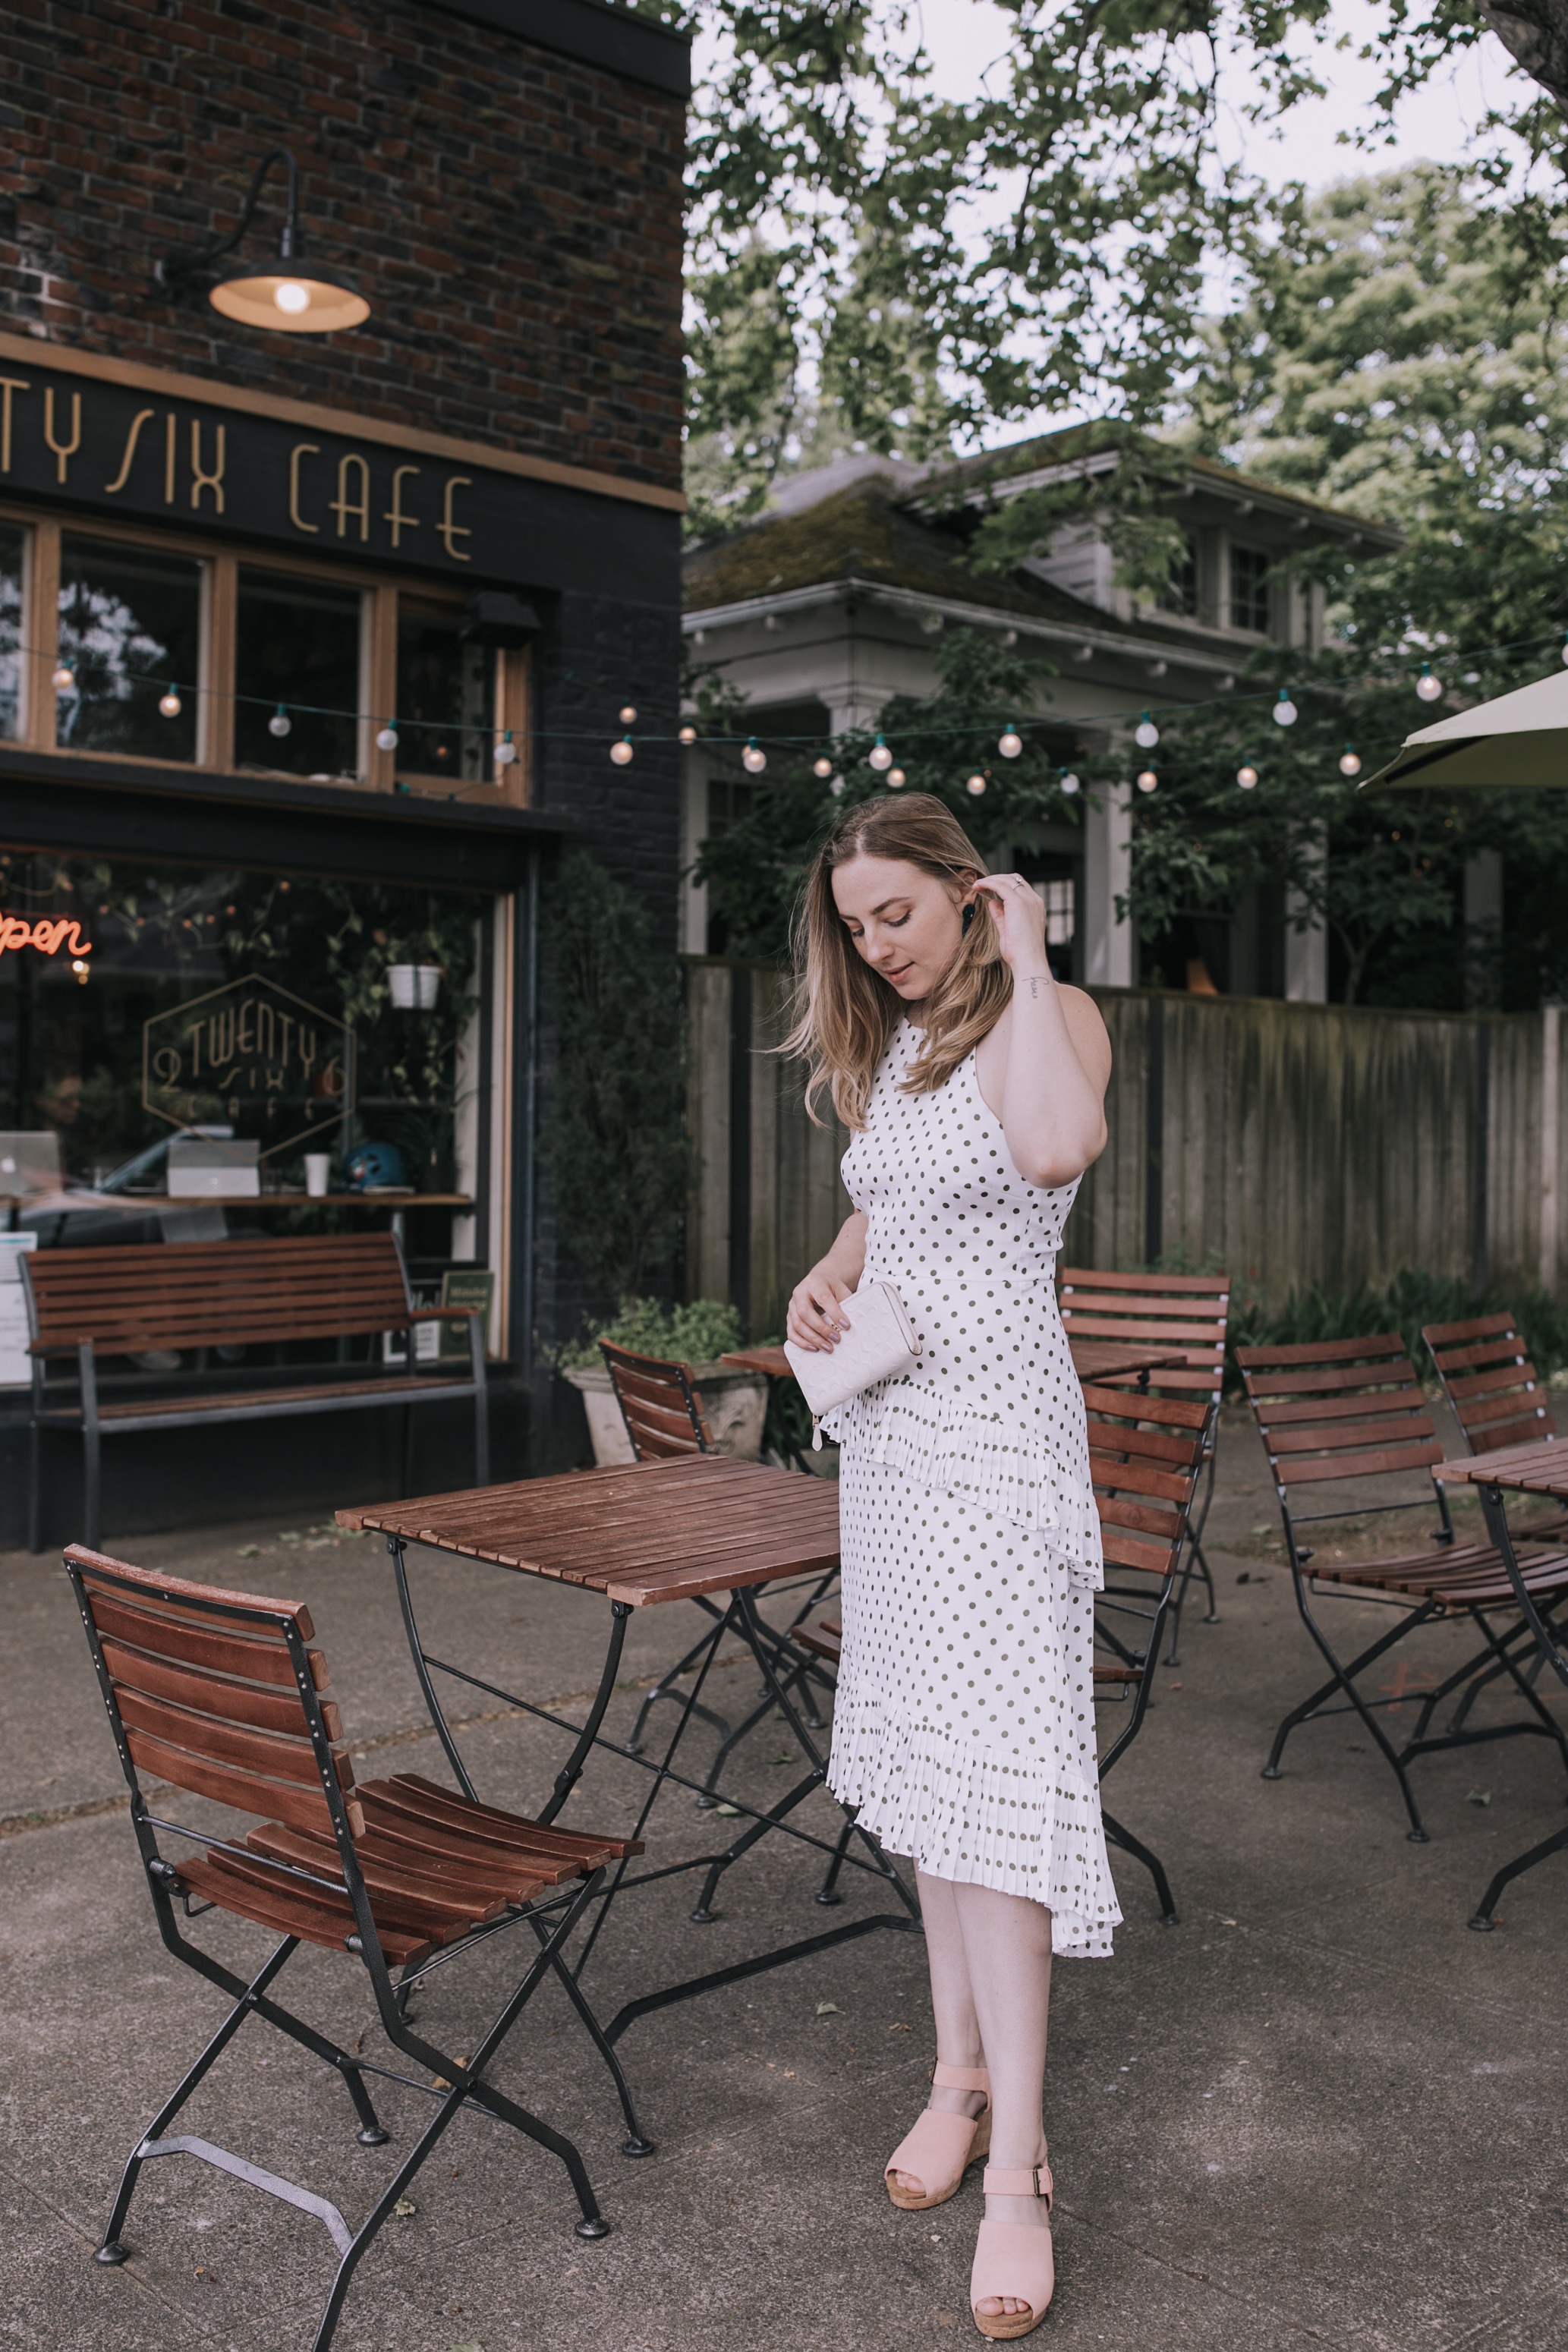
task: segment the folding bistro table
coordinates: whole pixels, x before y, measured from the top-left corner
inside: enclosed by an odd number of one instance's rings
[[[593,1901],[597,1912],[571,1972],[577,1981],[615,1902],[634,1887],[689,1873],[703,1874],[693,1921],[706,1925],[721,1875],[771,1833],[834,1857],[841,1841],[817,1836],[789,1817],[826,1780],[826,1760],[812,1740],[784,1639],[760,1615],[757,1598],[773,1582],[830,1571],[839,1558],[837,1483],[716,1455],[695,1455],[575,1473],[336,1513],[339,1524],[380,1532],[387,1541],[413,1663],[435,1728],[462,1791],[477,1795],[437,1693],[439,1675],[546,1721],[573,1739],[571,1748],[536,1819],[547,1825],[557,1818],[598,1747],[640,1767],[650,1781],[633,1836],[639,1840],[666,1784],[702,1795],[704,1781],[678,1768],[683,1742],[720,1643],[729,1634],[743,1643],[809,1769],[765,1811],[723,1792],[743,1824],[724,1847],[637,1870],[628,1856]],[[606,1647],[599,1685],[582,1725],[426,1649],[417,1625],[405,1556],[411,1542],[539,1580],[597,1591],[607,1605]],[[696,1658],[692,1683],[661,1756],[647,1757],[602,1733],[632,1612],[685,1599],[699,1601],[713,1619]],[[847,1837],[860,1848],[839,1858],[885,1885],[899,1905],[733,1965],[654,1989],[627,2002],[602,2031],[583,2009],[621,2089],[635,2142],[641,2137],[610,2047],[637,2018],[879,1929],[919,1930],[919,1902],[893,1864],[847,1814]]]
[[[1547,1439],[1441,1463],[1431,1473],[1437,1483],[1470,1484],[1478,1490],[1489,1539],[1500,1552],[1527,1627],[1534,1636],[1540,1658],[1568,1687],[1568,1659],[1559,1640],[1560,1629],[1551,1615],[1543,1615],[1521,1571],[1508,1521],[1504,1494],[1536,1495],[1568,1506],[1568,1443]],[[1491,1929],[1495,1906],[1507,1885],[1568,1843],[1568,1828],[1554,1833],[1504,1866],[1494,1875],[1469,1926],[1479,1932]]]

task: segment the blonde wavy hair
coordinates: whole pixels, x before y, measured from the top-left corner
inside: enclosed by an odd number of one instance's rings
[[[852,1129],[863,1129],[875,1074],[904,1008],[896,992],[858,954],[837,910],[831,882],[835,870],[860,855],[905,862],[945,881],[963,884],[988,869],[956,818],[935,795],[913,793],[896,801],[880,797],[856,805],[839,819],[812,863],[795,920],[794,1025],[781,1050],[809,1062],[805,1104],[815,1124],[823,1125],[816,1100],[826,1087],[840,1121]],[[994,1024],[1012,996],[1012,974],[1002,960],[989,900],[981,898],[956,954],[925,1007],[925,1042],[902,1087],[910,1093],[935,1091]]]

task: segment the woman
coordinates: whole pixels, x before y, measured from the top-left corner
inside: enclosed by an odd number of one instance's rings
[[[889,1852],[914,1856],[926,1933],[938,2049],[931,2102],[886,2168],[893,2203],[922,2211],[955,2194],[968,2165],[990,2154],[970,2301],[983,2336],[1015,2338],[1038,2326],[1053,2291],[1049,2177],[1041,2114],[1051,1953],[1108,1956],[1119,1916],[1101,1831],[1091,1700],[1092,1595],[1103,1580],[1082,1401],[1054,1297],[1054,1260],[1081,1172],[1103,1150],[1110,1041],[1092,1001],[1051,976],[1040,898],[1018,875],[989,875],[953,815],[933,796],[871,800],[845,814],[814,864],[804,905],[801,1007],[789,1048],[810,1060],[809,1105],[826,1084],[854,1139],[842,1165],[856,1213],[791,1297],[788,1336],[806,1349],[831,1349],[854,1316],[853,1294],[864,1276],[891,1283],[921,1343],[919,1370],[863,1391],[825,1421],[841,1444],[843,1645],[828,1778]]]

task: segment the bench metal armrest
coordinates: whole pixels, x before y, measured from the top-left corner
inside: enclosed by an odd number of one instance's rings
[[[487,1311],[479,1306],[449,1306],[411,1309],[409,1318],[410,1325],[444,1320],[458,1320],[480,1317]]]

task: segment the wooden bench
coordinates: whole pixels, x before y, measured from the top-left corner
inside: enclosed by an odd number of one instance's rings
[[[93,1549],[100,1543],[102,1438],[130,1432],[473,1398],[476,1484],[489,1484],[489,1443],[483,1315],[478,1307],[416,1308],[396,1237],[384,1234],[63,1249],[26,1253],[22,1261],[33,1357],[29,1516],[29,1549],[41,1550],[41,1439],[49,1429],[80,1433],[85,1456],[85,1541]],[[99,1370],[103,1360],[166,1350],[210,1350],[380,1337],[388,1331],[405,1334],[411,1352],[408,1371],[387,1373],[347,1366],[337,1374],[322,1363],[278,1368],[266,1386],[238,1383],[174,1396],[100,1397]],[[411,1360],[414,1326],[446,1319],[468,1322],[469,1362],[465,1370],[416,1370]],[[49,1360],[74,1357],[76,1380],[49,1375]]]

